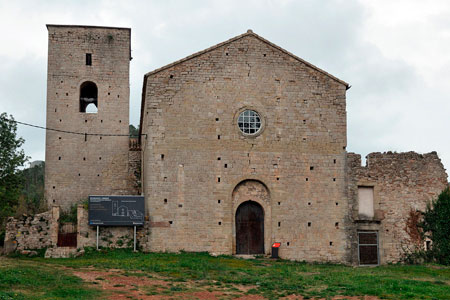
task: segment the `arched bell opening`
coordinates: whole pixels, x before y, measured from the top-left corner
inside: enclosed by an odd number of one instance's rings
[[[80,112],[85,113],[97,113],[98,109],[98,91],[97,87],[95,83],[90,81],[85,81],[87,82],[82,83],[80,87]]]

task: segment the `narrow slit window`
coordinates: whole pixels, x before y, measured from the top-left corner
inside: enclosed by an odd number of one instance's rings
[[[92,64],[92,54],[90,53],[86,53],[86,65],[87,65],[91,66]]]

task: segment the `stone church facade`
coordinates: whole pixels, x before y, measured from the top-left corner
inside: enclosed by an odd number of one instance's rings
[[[128,128],[129,93],[130,29],[102,27],[48,25],[49,41],[47,127],[90,133],[125,134],[121,136],[69,135],[59,132],[48,132],[46,143],[46,196],[50,206],[58,205],[65,209],[92,194],[143,194],[146,202],[146,225],[140,229],[139,244],[144,251],[206,251],[217,254],[270,254],[273,242],[281,243],[279,255],[286,259],[354,264],[381,264],[398,261],[405,249],[419,246],[424,242],[418,238],[415,226],[417,211],[421,210],[447,186],[447,175],[436,153],[373,153],[368,155],[366,166],[361,166],[360,155],[347,152],[346,93],[348,84],[270,42],[250,31],[144,75],[141,108],[139,144],[131,147],[127,136]],[[95,236],[84,220],[78,223],[78,247],[92,245]],[[89,113],[84,110],[94,103],[97,113]],[[112,236],[123,229],[107,228]]]

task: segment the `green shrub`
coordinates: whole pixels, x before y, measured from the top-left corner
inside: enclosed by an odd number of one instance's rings
[[[423,220],[419,226],[423,229],[424,235],[432,240],[432,247],[426,252],[437,262],[446,265],[450,265],[450,189],[447,187],[431,204],[427,205],[427,208],[423,215]]]
[[[82,204],[84,209],[87,210],[88,210],[89,206],[89,198],[85,198],[87,199],[83,199],[81,203]]]
[[[70,208],[69,211],[62,211],[62,212],[60,216],[60,223],[77,223],[77,204],[73,204]]]

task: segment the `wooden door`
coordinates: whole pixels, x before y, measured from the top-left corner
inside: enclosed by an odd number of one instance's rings
[[[358,248],[359,256],[359,261],[360,265],[379,265],[378,252],[378,232],[358,232],[358,240],[359,246],[358,244],[359,250]]]
[[[253,201],[248,201],[241,204],[236,211],[236,254],[264,254],[264,213],[262,207],[257,203]]]
[[[57,245],[59,247],[72,247],[76,248],[77,246],[77,228],[75,224],[71,223],[61,223],[59,227]]]

